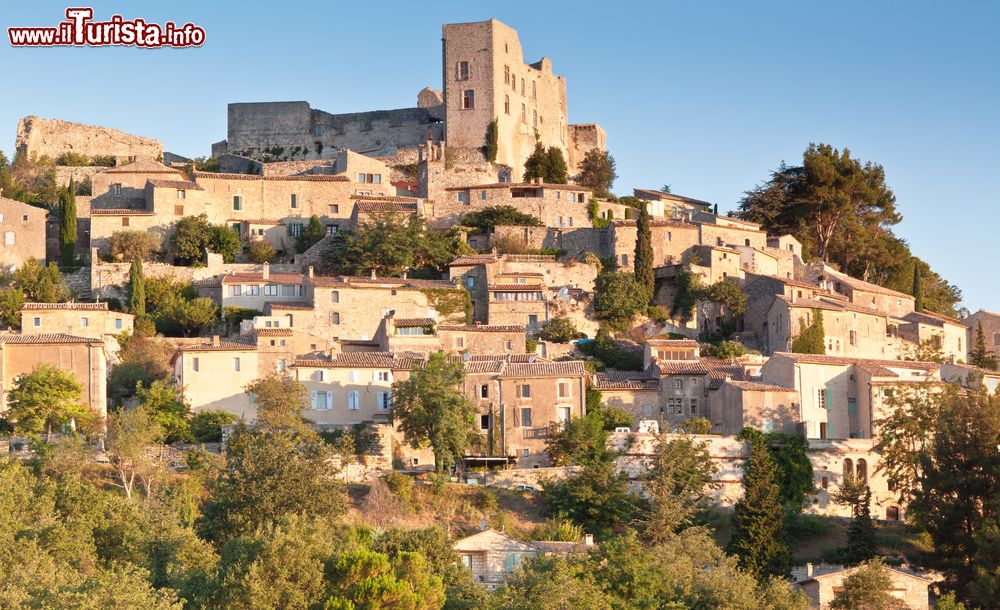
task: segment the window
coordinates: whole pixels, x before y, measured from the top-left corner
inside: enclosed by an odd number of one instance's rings
[[[480,415],[480,430],[490,430],[490,417],[489,413],[484,415]]]
[[[183,216],[184,214],[184,206],[182,205],[175,205],[174,208],[174,214],[177,216]]]
[[[331,214],[339,214],[339,204],[330,204],[329,206],[329,210]]]
[[[332,392],[324,391],[311,391],[311,406],[313,410],[328,410],[332,409],[333,403],[333,399]]]
[[[695,415],[698,413],[699,399],[695,397],[689,399],[689,411],[690,415]],[[771,420],[766,420],[769,421]]]
[[[81,328],[85,328],[89,327],[89,318],[85,317],[81,317],[80,322]]]
[[[558,398],[563,399],[570,397],[571,389],[570,382],[564,381],[559,381],[557,388],[557,394]]]
[[[852,330],[850,331],[849,332],[849,337],[850,345],[855,346],[857,346],[857,335],[856,331]]]
[[[119,330],[123,328],[123,320],[120,318],[116,318],[115,321],[115,329]]]
[[[6,231],[4,234],[4,241],[5,245],[15,245],[16,238],[15,237],[15,233],[12,231]],[[123,218],[123,221],[127,220],[127,218]]]
[[[277,367],[276,367],[278,372],[284,372],[286,368],[286,361],[283,359],[279,359],[277,362]]]
[[[525,104],[521,104],[521,119],[522,123],[527,123],[527,119],[526,106]]]
[[[268,284],[263,287],[263,292],[264,296],[278,296],[278,285]]]
[[[299,296],[301,296],[301,286],[289,285],[281,285],[281,296],[290,297],[296,296],[296,292],[298,288]]]
[[[504,111],[505,115],[509,115],[510,113],[510,102],[509,95],[505,95],[504,98]]]
[[[467,203],[469,198],[468,197],[468,193],[466,192],[461,192],[461,191],[457,193],[457,199],[459,202],[463,202]]]
[[[331,292],[331,303],[339,303],[340,301],[340,295],[338,290],[334,290],[332,291]]]
[[[481,191],[480,196],[481,201],[486,201],[487,197],[487,192],[485,191]]]
[[[629,266],[628,265],[628,255],[626,254],[622,254],[621,257],[621,265],[625,267]]]
[[[244,294],[247,296],[260,296],[260,285],[250,285],[245,287]]]
[[[474,288],[475,286],[475,278],[472,276],[467,276],[466,279],[466,286],[469,288]]]
[[[242,296],[242,285],[231,285],[228,292],[230,296]]]
[[[186,191],[182,189],[178,189],[177,192],[177,199],[181,199],[182,200],[186,198]]]
[[[821,409],[827,409],[827,388],[817,388],[817,407]]]
[[[532,409],[529,407],[524,407],[520,409],[521,427],[532,427]]]
[[[122,224],[123,227],[127,227],[130,226],[130,218],[126,216],[123,216],[121,220]]]
[[[474,90],[464,90],[462,98],[462,109],[473,109],[475,106]]]
[[[455,347],[460,349],[465,347],[465,341],[464,336],[456,336],[454,339],[454,343]]]
[[[313,128],[313,133],[314,137],[320,137],[322,134],[322,126],[316,124]]]
[[[391,373],[388,371],[375,371],[373,375],[373,380],[381,382],[391,382]]]
[[[557,419],[564,428],[569,422],[571,418],[571,409],[568,407],[559,407],[557,410]]]
[[[339,226],[335,224],[327,224],[325,232],[326,236],[331,236],[336,235],[339,229]]]
[[[298,201],[297,194],[291,194],[290,197],[290,207],[294,209],[298,207]]]
[[[360,371],[358,370],[351,370],[349,373],[349,381],[352,383],[356,383],[359,381],[360,377]]]
[[[525,457],[529,457],[530,455],[530,449],[528,448],[524,448],[522,451],[522,456]]]
[[[531,398],[531,388],[530,384],[522,384],[518,386],[517,396],[521,398]]]
[[[676,389],[683,389],[683,379],[681,378],[676,378],[674,379],[673,380],[673,388]]]
[[[533,314],[528,316],[528,323],[527,325],[529,329],[536,329],[538,326],[538,316]]]
[[[463,61],[459,62],[458,71],[458,80],[468,80],[470,72],[469,67],[469,62]]]
[[[827,476],[823,476],[822,478],[821,476],[821,486],[823,490],[828,489],[829,481],[828,477]]]
[[[672,240],[672,234],[669,230],[664,233],[664,241],[668,242]]]
[[[233,210],[239,211],[243,209],[243,200],[242,195],[233,195]]]
[[[359,399],[360,395],[357,390],[352,390],[348,392],[348,409],[353,411],[359,410]]]
[[[537,127],[538,123],[538,117],[537,110],[533,109],[532,114],[532,125],[533,127]]]
[[[668,398],[667,401],[668,410],[668,414],[675,415],[683,415],[683,399],[679,398]]]
[[[239,357],[234,357],[232,363],[233,371],[239,372],[241,370],[240,365],[241,365]]]
[[[463,554],[461,558],[462,565],[467,568],[471,569],[472,559],[471,555]]]
[[[382,411],[386,411],[390,410],[391,406],[391,402],[392,394],[390,391],[383,391],[378,393],[378,399],[377,408]]]
[[[122,191],[122,185],[119,183],[114,183],[110,185],[111,190],[111,194],[116,196],[121,195]]]
[[[510,340],[505,340],[504,345],[505,352],[506,351],[512,351],[513,349],[513,342]]]
[[[537,98],[537,83],[536,81],[532,81],[532,98]]]
[[[522,77],[520,80],[520,90],[522,97],[525,93],[525,79]]]
[[[39,317],[34,317],[33,320],[33,326],[36,327],[40,327],[41,323],[41,318]]]
[[[510,69],[508,65],[504,65],[504,85],[509,84],[510,80]]]
[[[487,384],[482,384],[480,387],[480,398],[484,399],[489,398],[489,385]]]
[[[303,225],[302,223],[293,223],[289,225],[289,232],[291,236],[295,237],[299,237],[302,233]]]

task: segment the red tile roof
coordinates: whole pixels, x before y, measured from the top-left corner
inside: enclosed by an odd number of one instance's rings
[[[940,365],[932,362],[854,358],[812,354],[803,354],[783,352],[777,352],[773,356],[786,357],[798,363],[838,366],[847,366],[856,365],[881,376],[897,376],[889,368],[898,368],[920,370],[931,372],[940,370]]]
[[[393,322],[394,326],[398,328],[423,327],[434,326],[437,322],[430,318],[396,318]]]
[[[525,333],[525,326],[521,325],[502,325],[476,324],[474,325],[438,325],[438,331],[469,332],[492,333]]]
[[[404,370],[411,370],[422,365],[422,359],[408,354],[379,351],[361,351],[357,352],[343,352],[335,355],[328,359],[296,359],[293,366],[298,367],[329,368],[370,368]]]
[[[401,203],[389,201],[357,201],[356,206],[359,213],[416,213],[418,210],[416,203]]]
[[[656,347],[672,347],[695,348],[699,347],[699,342],[689,339],[663,339],[651,338],[646,340],[647,344]]]
[[[147,182],[156,188],[171,188],[181,190],[205,190],[201,186],[194,182],[182,180],[149,179]]]
[[[376,195],[352,194],[349,198],[360,201],[382,202],[405,203],[415,204],[419,202],[418,198],[400,196]]]
[[[265,303],[265,308],[269,308],[272,310],[313,310],[314,308],[311,303],[303,302],[288,302],[272,301]]]
[[[262,272],[245,272],[241,273],[229,273],[222,277],[222,284],[257,283],[268,284],[266,283],[279,284],[300,284],[303,278],[303,274],[287,273],[270,273],[268,278],[264,280]]]
[[[107,302],[93,303],[79,302],[81,303],[25,303],[20,310],[63,310],[86,311],[108,311],[108,306]]]
[[[576,185],[566,184],[555,184],[545,183],[539,184],[527,182],[516,183],[510,182],[496,183],[463,186],[447,187],[446,191],[480,190],[493,189],[525,188],[530,187],[560,190],[592,192],[592,189]]]
[[[181,346],[178,351],[253,351],[257,349],[256,343],[252,342],[247,339],[239,338],[241,339],[221,339],[217,345],[211,340],[201,344]]]
[[[98,215],[121,216],[129,215],[140,216],[151,216],[155,215],[155,212],[151,210],[126,208],[92,208],[90,212],[92,216]]]
[[[597,390],[625,390],[658,391],[660,387],[659,377],[654,375],[647,371],[638,372],[628,371],[605,371],[595,374],[595,385]]]
[[[497,262],[499,260],[498,257],[491,255],[464,255],[456,258],[449,263],[449,266],[475,266]]]
[[[74,336],[60,333],[42,333],[38,334],[0,334],[0,343],[19,344],[104,344],[100,339]]]
[[[386,289],[417,289],[434,288],[461,289],[449,280],[408,279],[387,277],[372,278],[364,276],[315,276],[308,279],[314,286],[324,288],[363,288]]]
[[[489,291],[518,292],[538,292],[544,290],[546,287],[542,284],[491,284],[488,288]]]
[[[293,332],[291,328],[269,328],[266,327],[262,328],[256,328],[252,331],[259,336],[292,336]]]
[[[270,181],[302,181],[325,182],[351,182],[348,177],[341,175],[328,175],[316,174],[294,175],[266,176],[229,173],[221,173],[205,172],[195,171],[195,180],[208,179],[237,180],[257,181],[261,180]]]
[[[658,360],[656,364],[660,371],[661,376],[676,375],[707,375],[710,369],[700,361],[696,361]]]
[[[149,159],[140,159],[122,166],[118,166],[107,170],[102,173],[109,174],[164,174],[179,175],[183,173],[178,170]]]
[[[847,285],[856,290],[891,296],[913,300],[913,296],[858,279],[833,269],[828,266],[824,266],[823,273]]]
[[[541,362],[518,363],[512,362],[507,364],[502,374],[504,378],[525,377],[552,377],[585,376],[587,372],[583,361]]]

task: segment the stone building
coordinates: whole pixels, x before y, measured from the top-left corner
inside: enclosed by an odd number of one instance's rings
[[[121,209],[127,210],[138,209],[154,209],[147,205],[147,184],[151,182],[168,185],[179,183],[188,184],[185,175],[178,170],[167,166],[148,158],[140,158],[133,162],[117,166],[95,174],[92,177],[90,206],[92,211],[96,209],[108,210]],[[191,184],[188,188],[195,188]]]
[[[861,568],[851,567],[831,566],[827,569],[815,569],[812,564],[807,564],[805,573],[796,575],[794,586],[806,594],[810,602],[810,608],[818,610],[829,608],[838,591],[842,589],[844,580]],[[930,606],[930,589],[934,579],[891,566],[885,566],[892,584],[889,594],[904,604],[906,608],[913,610],[928,610]]]
[[[664,218],[653,218],[650,223],[651,240],[654,267],[679,264],[687,258],[694,247],[699,245],[699,229],[695,224]],[[634,268],[634,258],[637,236],[637,224],[635,220],[615,220],[609,227],[609,239],[614,258],[620,270],[630,270]]]
[[[112,364],[116,363],[120,347],[117,336],[123,333],[132,333],[135,315],[109,310],[107,302],[97,303],[26,303],[20,308],[21,320],[21,331],[23,335],[48,334],[62,334],[104,341],[107,357]]]
[[[906,315],[895,324],[896,336],[912,344],[912,352],[908,354],[900,354],[900,357],[911,357],[916,355],[919,349],[928,349],[938,351],[945,360],[951,362],[967,362],[970,345],[969,329],[956,319],[925,310],[920,312],[914,311]]]
[[[46,223],[47,213],[44,209],[0,196],[0,230],[3,234],[2,246],[0,246],[0,265],[8,271],[21,266],[28,259],[34,258],[44,263],[46,259]]]
[[[36,116],[26,116],[19,121],[15,145],[17,152],[29,156],[48,156],[54,160],[68,151],[89,156],[111,156],[120,161],[128,161],[139,157],[156,158],[163,154],[162,145],[157,140],[133,135],[111,128],[91,126],[61,120],[40,118]]]
[[[605,132],[597,125],[576,126],[569,124],[565,78],[554,74],[551,60],[544,57],[536,63],[525,62],[519,37],[514,29],[494,19],[481,22],[446,24],[442,28],[445,123],[445,138],[450,147],[479,148],[484,145],[488,125],[496,119],[498,127],[498,161],[513,168],[516,180],[522,174],[524,162],[534,149],[537,142],[546,147],[557,147],[563,151],[572,174],[587,152],[592,149],[605,150]]]
[[[855,304],[838,295],[824,295],[813,298],[799,298],[799,286],[792,290],[792,296],[778,295],[774,296],[760,332],[762,337],[762,351],[766,354],[789,351],[795,338],[814,321],[817,311],[822,313],[826,353],[832,356],[884,359],[891,359],[897,357],[898,349],[887,340],[890,330],[890,317],[882,311]]]
[[[804,279],[817,283],[822,287],[847,297],[851,303],[883,312],[894,317],[901,318],[914,311],[914,297],[910,295],[879,286],[850,276],[835,270],[828,265],[820,264],[804,267]]]
[[[221,288],[221,306],[263,311],[266,303],[278,301],[302,302],[304,295],[305,275],[298,273],[270,273],[270,264],[264,263],[262,272],[232,272],[224,275],[218,280]]]
[[[665,217],[673,219],[693,219],[695,214],[699,212],[711,212],[712,203],[705,201],[657,190],[635,188],[632,193],[636,198],[646,201],[651,215],[655,217]]]
[[[495,355],[524,354],[526,350],[526,327],[522,325],[482,324],[477,323],[469,325],[437,325],[437,333],[440,341],[441,349],[453,353],[462,353]]]
[[[753,381],[726,380],[720,385],[711,410],[712,432],[723,435],[738,435],[745,426],[766,432],[800,433],[801,422],[797,391],[781,386]]]
[[[0,412],[6,411],[9,392],[15,387],[18,377],[30,373],[39,365],[51,365],[68,372],[82,385],[81,400],[103,419],[107,413],[107,391],[108,359],[103,339],[69,335],[58,333],[0,334]]]
[[[970,351],[976,348],[976,344],[980,327],[982,328],[985,345],[986,350],[1000,355],[1000,313],[981,309],[961,320],[962,324],[968,328],[968,339],[967,343]]]
[[[463,567],[471,571],[474,581],[484,586],[489,590],[493,590],[500,586],[504,580],[522,561],[549,553],[583,552],[593,545],[593,537],[588,535],[580,542],[535,541],[526,543],[492,529],[487,529],[457,540],[452,547]]]

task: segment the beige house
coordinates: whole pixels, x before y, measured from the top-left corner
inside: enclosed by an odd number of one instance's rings
[[[940,351],[942,357],[948,362],[967,362],[970,344],[968,328],[957,319],[924,310],[920,312],[915,311],[905,315],[902,319],[896,323],[896,336],[912,344],[912,354],[900,354],[899,357],[912,357],[916,352],[918,346],[928,346],[932,349]]]
[[[799,287],[792,290],[792,296],[774,295],[761,330],[763,337],[763,352],[767,354],[790,351],[794,340],[814,321],[816,311],[822,312],[826,354],[833,356],[878,359],[891,359],[896,357],[899,350],[888,339],[891,332],[889,315],[879,310],[855,304],[840,296],[819,296],[815,298],[799,298]]]
[[[970,347],[970,351],[975,348],[979,327],[982,326],[986,349],[1000,355],[1000,313],[984,310],[979,310],[963,319],[961,323],[968,328],[968,343]]]
[[[804,592],[810,601],[810,607],[819,610],[829,608],[838,591],[842,588],[844,580],[860,568],[856,567],[847,568],[840,566],[814,566],[807,564],[805,573],[796,575],[795,587]],[[930,606],[930,587],[933,583],[932,579],[910,571],[890,566],[884,566],[892,582],[891,595],[901,601],[911,610],[928,610]]]
[[[32,334],[0,334],[0,411],[6,410],[8,394],[15,387],[18,376],[30,373],[38,365],[51,365],[71,373],[82,386],[81,400],[103,418],[107,413],[107,379],[108,373],[107,354],[103,340],[97,338],[74,336],[60,333]]]
[[[0,246],[0,265],[6,270],[13,270],[32,258],[44,262],[46,258],[46,210],[4,197],[0,194],[0,230],[3,234],[2,246]]]
[[[106,302],[98,303],[26,303],[20,308],[22,334],[64,334],[103,340],[108,335],[117,335],[123,333],[130,333],[133,329],[134,315],[110,310]]]
[[[797,402],[799,394],[795,390],[780,386],[753,381],[728,380],[723,382],[719,388],[710,413],[712,424],[712,432],[724,435],[737,435],[746,426],[765,432],[780,432],[793,433],[800,432],[800,410]]]
[[[304,275],[297,273],[271,273],[268,263],[264,263],[262,271],[258,273],[254,272],[228,273],[221,278],[221,306],[226,307],[235,307],[263,311],[265,304],[269,302],[302,302],[304,293]]]
[[[548,553],[560,553],[585,552],[593,546],[593,538],[589,534],[580,542],[543,541],[523,542],[501,532],[491,529],[487,529],[457,540],[452,547],[463,567],[470,570],[475,581],[492,590],[501,585],[506,577],[522,562]]]
[[[828,265],[820,264],[805,268],[805,279],[815,282],[827,289],[847,297],[850,302],[856,305],[883,312],[890,316],[901,318],[914,311],[914,297],[910,295],[879,286],[850,276],[846,274],[835,270]]]
[[[654,267],[678,264],[685,260],[695,246],[699,245],[699,230],[696,224],[667,218],[653,217],[650,223],[650,228]],[[637,236],[637,222],[633,220],[616,220],[609,226],[609,240],[613,255],[619,268],[625,270],[634,268],[634,258]]]

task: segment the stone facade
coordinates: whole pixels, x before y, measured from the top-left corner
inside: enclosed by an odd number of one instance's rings
[[[801,575],[793,585],[807,595],[810,602],[810,608],[818,610],[829,608],[837,593],[843,586],[844,580],[852,574],[858,571],[859,567],[843,568],[827,571],[814,570],[811,564],[806,568],[810,573]],[[890,566],[885,567],[892,584],[889,594],[902,602],[906,608],[913,610],[928,610],[930,606],[930,589],[934,579]]]
[[[5,270],[20,267],[26,260],[34,258],[44,263],[46,259],[46,224],[47,214],[46,210],[0,196],[0,230],[3,234],[0,249],[0,264]]]
[[[986,349],[1000,354],[1000,313],[984,310],[979,310],[961,321],[962,324],[968,328],[968,339],[967,344],[970,346],[970,350],[975,348],[979,327],[982,326]]]
[[[120,160],[133,159],[139,157],[157,158],[163,154],[162,145],[157,140],[133,135],[111,128],[91,126],[59,120],[28,116],[19,121],[15,146],[18,152],[25,154],[29,157],[46,155],[54,159],[67,152],[72,152],[90,156],[112,156]]]
[[[738,435],[743,428],[748,426],[766,432],[801,433],[799,415],[799,392],[780,386],[751,381],[725,381],[718,390],[717,399],[712,406],[722,407],[711,411],[712,432],[723,435]]]

